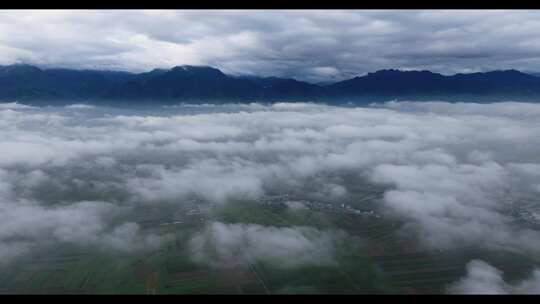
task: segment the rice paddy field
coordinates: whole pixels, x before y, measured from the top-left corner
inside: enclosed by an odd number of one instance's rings
[[[413,238],[402,233],[400,221],[388,218],[310,209],[291,211],[279,204],[260,204],[238,201],[214,208],[209,212],[186,217],[181,221],[172,222],[168,219],[160,219],[154,215],[153,220],[142,221],[146,231],[174,234],[174,239],[157,250],[137,253],[123,254],[86,250],[68,245],[42,249],[2,267],[0,274],[0,292],[6,294],[250,294],[343,294],[444,293],[447,286],[464,275],[466,263],[474,258],[482,258],[503,271],[507,280],[519,280],[529,273],[538,260],[509,251],[492,252],[474,249],[447,251],[425,249]],[[335,228],[345,231],[351,236],[346,243],[340,245],[335,265],[313,265],[291,268],[283,268],[256,260],[250,261],[218,260],[214,265],[201,265],[190,258],[188,239],[195,232],[203,228],[207,221],[219,221],[225,223],[250,223],[268,226],[286,227],[296,225],[307,225],[323,229]]]

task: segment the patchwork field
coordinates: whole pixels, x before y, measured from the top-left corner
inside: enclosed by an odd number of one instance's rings
[[[132,254],[111,254],[67,246],[47,248],[3,267],[0,273],[0,293],[40,294],[210,294],[269,294],[292,293],[443,293],[448,285],[464,275],[466,263],[473,258],[482,258],[504,271],[509,280],[521,279],[539,262],[510,252],[494,253],[472,249],[448,252],[426,250],[419,245],[414,238],[399,233],[401,222],[387,218],[310,209],[291,210],[279,204],[262,204],[246,201],[237,201],[222,206],[218,206],[203,214],[197,213],[185,218],[183,222],[170,223],[168,218],[146,225],[145,230],[174,235],[174,239],[157,250]],[[347,242],[339,245],[335,265],[310,265],[291,268],[282,268],[266,261],[231,259],[216,260],[212,266],[198,263],[191,258],[189,246],[189,236],[204,228],[206,223],[216,221],[233,224],[239,223],[278,227],[305,226],[344,231],[348,234]]]

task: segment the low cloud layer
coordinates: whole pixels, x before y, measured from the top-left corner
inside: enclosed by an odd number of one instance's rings
[[[132,252],[144,249],[157,249],[167,237],[152,235],[141,235],[139,225],[129,222],[114,226],[107,225],[107,219],[110,218],[110,213],[115,211],[111,204],[103,202],[77,202],[66,206],[44,207],[35,202],[20,200],[15,202],[2,202],[0,212],[1,227],[0,238],[0,263],[8,261],[12,258],[28,253],[37,245],[50,245],[58,242],[78,245],[91,250],[97,250],[125,252]]]
[[[19,255],[31,246],[44,242],[66,242],[100,247],[132,249],[156,246],[160,243],[156,236],[147,236],[128,215],[146,207],[179,208],[194,198],[218,204],[240,199],[255,200],[269,194],[292,194],[337,203],[354,200],[360,186],[375,186],[385,189],[380,205],[384,215],[402,219],[405,224],[403,232],[417,236],[425,247],[442,249],[471,246],[539,253],[538,233],[540,169],[540,105],[519,103],[473,104],[453,104],[440,102],[420,103],[385,103],[367,108],[350,108],[300,103],[281,103],[270,105],[177,106],[151,110],[119,109],[80,106],[39,108],[4,103],[0,109],[0,258]],[[303,229],[283,230],[262,227],[213,224],[202,235],[219,235],[215,242],[233,250],[236,245],[245,245],[233,235],[247,236],[250,253],[272,259],[280,253],[262,251],[255,240],[259,234],[276,241],[274,246],[295,246],[287,240],[306,237]],[[305,238],[305,248],[318,245],[310,238]]]
[[[183,64],[199,64],[216,66],[227,73],[290,77],[316,82],[338,80],[384,68],[427,69],[444,73],[467,72],[509,68],[540,71],[540,41],[537,34],[540,28],[539,11],[474,10],[470,11],[410,10],[399,11],[385,10],[331,10],[277,10],[273,11],[197,10],[127,10],[102,11],[88,10],[9,11],[0,11],[0,64],[23,62],[57,67],[115,69],[145,71],[155,68],[167,68]]]
[[[340,241],[344,240],[344,233],[337,231],[323,231],[310,227],[269,227],[253,224],[225,224],[218,222],[212,222],[202,232],[195,235],[190,241],[191,257],[197,262],[218,267],[230,267],[240,264],[259,262],[269,263],[278,268],[288,268],[302,266],[328,266],[336,263],[334,256]]]
[[[467,264],[467,275],[465,277],[448,288],[449,293],[466,294],[540,294],[540,269],[535,269],[529,278],[510,284],[510,283],[504,281],[502,272],[496,268],[480,260],[473,260]]]

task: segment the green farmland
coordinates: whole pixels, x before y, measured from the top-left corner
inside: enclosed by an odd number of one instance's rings
[[[293,210],[246,201],[237,201],[210,209],[208,213],[196,216],[193,220],[171,225],[146,225],[144,230],[175,235],[174,239],[156,250],[123,254],[89,250],[66,245],[46,248],[3,266],[0,275],[0,292],[6,294],[167,294],[299,294],[330,293],[340,294],[393,293],[444,293],[447,285],[457,280],[465,274],[465,265],[471,258],[482,258],[505,270],[510,279],[523,277],[539,261],[513,253],[495,254],[472,249],[455,252],[431,251],[423,249],[415,240],[398,233],[402,224],[398,221],[382,217],[371,217],[307,209]],[[304,226],[345,231],[348,236],[347,242],[338,247],[335,265],[311,265],[289,268],[282,268],[263,261],[251,260],[229,265],[225,262],[220,265],[206,265],[198,263],[191,258],[189,247],[190,236],[204,227],[205,223],[214,221],[225,223],[246,223],[280,227]]]

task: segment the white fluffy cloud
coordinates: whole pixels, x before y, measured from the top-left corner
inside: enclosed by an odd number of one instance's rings
[[[15,255],[39,240],[74,242],[78,240],[101,246],[132,248],[128,243],[156,244],[129,222],[111,225],[111,215],[142,206],[179,206],[194,196],[215,203],[238,199],[256,199],[265,194],[280,193],[298,194],[336,202],[353,199],[357,187],[366,182],[386,188],[381,204],[386,216],[394,216],[404,220],[406,231],[418,236],[424,245],[435,248],[448,248],[471,245],[539,252],[538,232],[530,227],[539,215],[540,207],[536,198],[540,192],[539,158],[540,142],[540,105],[513,103],[480,104],[418,103],[401,102],[363,108],[350,108],[300,103],[280,103],[272,105],[183,105],[152,110],[118,109],[95,107],[37,108],[5,103],[0,109],[0,205],[0,254]],[[517,218],[515,212],[529,216]]]
[[[33,202],[21,200],[12,203],[2,202],[0,206],[0,219],[1,223],[0,242],[0,264],[28,252],[33,246],[41,244],[46,245],[52,242],[61,242],[79,245],[84,247],[127,252],[143,249],[156,248],[166,239],[161,236],[151,235],[141,235],[137,224],[129,222],[110,228],[106,221],[116,209],[111,204],[103,202],[79,202],[65,206],[45,207]]]
[[[529,278],[520,281],[512,284],[505,282],[502,276],[503,272],[481,260],[473,260],[467,264],[467,275],[459,281],[450,286],[447,290],[451,293],[466,294],[540,294],[540,270],[535,269]]]

